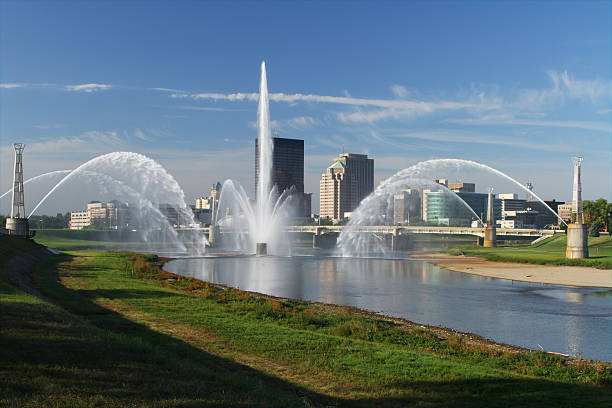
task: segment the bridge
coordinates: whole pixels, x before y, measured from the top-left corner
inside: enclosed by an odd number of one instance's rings
[[[392,249],[400,249],[405,246],[411,235],[418,234],[451,235],[469,235],[477,237],[479,243],[485,238],[485,228],[481,227],[461,227],[439,226],[396,226],[378,225],[376,226],[364,226],[352,227],[352,231],[359,233],[369,233],[376,236],[390,238],[389,244]],[[329,247],[335,245],[336,238],[345,227],[341,225],[315,225],[313,226],[288,226],[283,229],[284,232],[291,233],[305,233],[313,235],[313,247]],[[528,237],[539,238],[537,237],[551,236],[562,231],[557,230],[537,229],[518,229],[496,228],[496,236]],[[205,227],[201,229],[210,236],[211,227]],[[222,228],[216,228],[219,234],[229,233]]]

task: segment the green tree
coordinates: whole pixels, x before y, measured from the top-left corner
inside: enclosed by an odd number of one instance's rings
[[[585,223],[591,225],[595,224],[605,231],[609,231],[610,224],[612,220],[612,203],[608,203],[606,199],[601,198],[594,201],[586,200],[583,203],[583,208]]]

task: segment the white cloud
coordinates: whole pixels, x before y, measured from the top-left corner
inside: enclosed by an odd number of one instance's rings
[[[287,125],[292,128],[297,129],[303,129],[319,125],[320,121],[319,120],[309,116],[301,116],[299,117],[292,118],[286,121]]]
[[[610,80],[596,79],[577,79],[573,77],[566,71],[559,72],[555,71],[548,71],[547,75],[552,83],[552,87],[541,89],[523,89],[519,90],[517,99],[509,105],[518,109],[535,110],[545,107],[549,107],[569,99],[587,100],[593,103],[597,102],[603,97],[609,97],[612,93],[612,86]]]
[[[612,114],[612,109],[608,108],[609,109],[601,109],[597,111],[597,114],[606,115],[610,114],[611,112]]]
[[[269,96],[270,101],[291,103],[300,102],[325,103],[358,106],[368,106],[384,108],[391,108],[407,110],[432,111],[439,109],[465,109],[469,108],[488,109],[493,109],[501,107],[497,105],[484,106],[480,103],[445,101],[431,102],[398,100],[372,99],[321,95],[311,94],[300,94],[270,93]],[[171,97],[176,98],[191,98],[196,100],[203,99],[233,101],[257,101],[259,97],[258,93],[232,93],[228,94],[218,93],[200,93],[196,94],[172,94]]]
[[[63,154],[80,153],[97,153],[121,146],[125,144],[118,134],[113,131],[87,131],[78,136],[72,137],[62,137],[31,143],[26,143],[26,153],[39,153],[50,154],[59,153]],[[1,151],[12,151],[12,146],[3,146]]]
[[[154,140],[149,136],[144,133],[140,128],[136,128],[133,133],[135,137],[144,141],[151,142]]]
[[[29,86],[29,84],[17,83],[1,83],[0,86],[1,89],[8,89],[17,88],[21,88]]]
[[[592,80],[583,80],[570,77],[567,71],[559,73],[548,73],[552,76],[557,76],[559,81],[563,84],[565,90],[569,96],[581,99],[588,99],[595,103],[600,97],[610,96],[612,87],[611,82],[607,80],[596,79]]]
[[[51,129],[58,129],[66,127],[66,125],[60,124],[49,124],[47,125],[34,125],[35,128],[44,130]]]
[[[497,136],[487,133],[485,134],[481,133],[467,132],[448,130],[426,130],[428,131],[402,132],[391,134],[388,137],[408,139],[417,139],[436,142],[472,144],[488,144],[540,150],[551,151],[572,152],[575,147],[562,144],[553,145],[546,143],[536,143],[529,139],[523,140],[512,138],[505,136]]]
[[[185,91],[176,89],[159,87],[154,87],[156,88],[148,88],[148,90],[158,91],[162,92],[175,93],[185,93]]]
[[[404,86],[396,84],[395,84],[390,87],[390,88],[392,92],[396,97],[400,98],[404,98],[408,95],[408,91]]]
[[[602,122],[567,121],[549,120],[538,120],[514,118],[510,116],[503,118],[492,118],[488,117],[478,118],[469,118],[465,119],[459,118],[453,118],[445,120],[445,122],[472,125],[490,125],[495,126],[499,125],[522,126],[554,127],[561,128],[573,128],[596,131],[609,132],[612,130],[610,124]]]
[[[64,88],[69,91],[74,91],[78,92],[80,91],[84,92],[89,93],[106,90],[111,89],[112,85],[105,84],[91,83],[86,84],[72,85],[68,85]]]
[[[188,106],[190,105],[182,105],[175,108],[185,110],[207,111],[235,111],[237,110],[223,108],[213,107],[190,106]]]

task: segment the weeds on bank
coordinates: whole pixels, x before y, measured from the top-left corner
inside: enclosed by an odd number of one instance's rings
[[[164,286],[187,292],[210,301],[225,312],[247,320],[264,322],[294,329],[309,331],[345,338],[404,347],[422,352],[460,359],[513,372],[569,382],[588,383],[600,385],[612,385],[612,368],[606,363],[567,359],[561,356],[539,351],[521,352],[504,350],[479,342],[468,342],[460,335],[444,338],[439,337],[429,330],[404,327],[398,323],[381,318],[362,316],[351,308],[339,306],[328,306],[296,300],[275,298],[224,287],[170,273],[161,269],[165,260],[153,255],[147,255],[127,253],[115,253],[127,260],[135,278],[154,281]]]

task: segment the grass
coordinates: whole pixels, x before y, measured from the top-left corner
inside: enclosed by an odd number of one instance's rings
[[[555,235],[536,244],[532,245],[508,247],[485,248],[474,245],[457,246],[448,251],[450,254],[480,257],[491,261],[512,262],[539,264],[565,265],[574,266],[584,266],[602,269],[612,269],[612,238],[608,236],[592,237],[588,238],[589,253],[590,257],[586,259],[565,259],[565,252],[567,240],[565,235]]]
[[[183,278],[161,271],[157,257],[115,252],[81,251],[48,258],[33,273],[35,284],[57,305],[50,305],[1,283],[3,315],[0,376],[0,405],[27,406],[392,406],[599,406],[612,399],[612,372],[608,364],[572,361],[542,352],[516,353],[467,344],[459,337],[441,339],[428,330],[408,329],[393,321],[368,316],[351,309],[269,297],[216,287],[190,278]]]
[[[110,231],[106,234],[102,231],[72,230],[61,229],[59,230],[48,229],[46,230],[36,230],[35,241],[43,245],[59,250],[82,250],[95,249],[99,250],[112,249],[128,249],[135,250],[140,248],[147,250],[147,244],[140,242],[124,242],[119,239],[120,235],[114,231]]]

